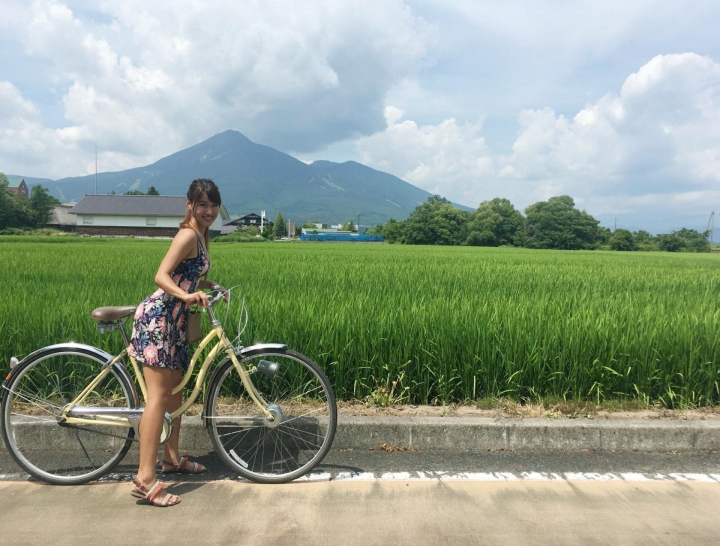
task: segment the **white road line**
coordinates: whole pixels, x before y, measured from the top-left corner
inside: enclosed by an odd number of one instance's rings
[[[425,471],[407,471],[403,472],[385,472],[377,474],[370,472],[356,473],[350,472],[341,473],[334,476],[328,473],[314,473],[299,479],[301,481],[433,481],[470,481],[493,482],[537,481],[598,482],[622,481],[629,482],[655,482],[668,481],[687,482],[720,483],[720,474],[675,473],[667,474],[647,474],[634,472],[604,473],[575,472],[555,473],[527,471],[517,473],[509,472],[497,472],[489,473],[467,472]]]

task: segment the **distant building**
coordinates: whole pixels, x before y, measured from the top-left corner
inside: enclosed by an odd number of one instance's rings
[[[82,235],[119,236],[173,237],[179,229],[179,225],[184,219],[186,207],[186,196],[124,195],[87,195],[68,212],[76,216],[77,233]],[[219,235],[222,223],[219,215],[210,229],[211,236]]]
[[[24,179],[15,177],[7,177],[9,183],[7,189],[8,192],[20,195],[22,198],[27,199],[29,198],[29,193],[28,188]]]
[[[75,203],[64,203],[60,205],[54,205],[51,210],[50,218],[46,226],[50,228],[71,232],[75,232],[77,229],[77,218],[69,212],[75,205]]]
[[[334,228],[323,228],[319,229],[311,227],[302,227],[301,230],[301,234],[351,234],[354,232],[348,231],[342,231],[333,227]]]
[[[222,225],[222,235],[236,231],[238,229],[245,229],[250,226],[253,226],[262,231],[266,225],[271,228],[274,226],[274,222],[270,221],[266,216],[261,228],[261,216],[253,212],[242,217],[234,219],[235,220],[225,221]]]

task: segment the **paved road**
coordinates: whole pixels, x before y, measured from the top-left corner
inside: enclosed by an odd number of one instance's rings
[[[365,546],[376,544],[719,544],[720,535],[720,453],[673,453],[665,454],[574,452],[552,454],[495,452],[393,452],[345,450],[332,452],[317,470],[313,482],[273,486],[250,484],[231,476],[213,452],[194,455],[211,470],[199,477],[183,477],[170,487],[184,499],[180,505],[165,511],[139,505],[128,494],[136,453],[131,450],[125,463],[107,482],[75,487],[56,487],[29,482],[5,454],[0,454],[0,527],[3,544],[125,544],[136,541],[148,544],[361,544]]]
[[[641,474],[650,479],[658,475],[687,474],[720,475],[720,452],[667,453],[619,452],[518,452],[494,451],[468,452],[434,451],[385,452],[378,450],[332,450],[315,472],[328,480],[349,475],[370,474],[378,478],[388,473],[399,475],[405,473],[414,478],[420,478],[422,474],[441,473],[452,475],[467,475],[490,474],[510,473],[521,477],[523,473],[538,473],[563,475],[580,473],[603,475]],[[213,452],[191,453],[192,457],[209,468],[209,472],[198,479],[208,481],[228,479],[238,480],[237,476],[230,471]],[[130,481],[135,474],[137,461],[137,447],[133,447],[119,467],[103,481]],[[27,475],[21,471],[7,453],[0,451],[0,480],[8,481],[27,480]]]

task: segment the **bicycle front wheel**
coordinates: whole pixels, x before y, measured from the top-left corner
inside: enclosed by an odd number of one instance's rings
[[[206,421],[215,450],[227,465],[243,477],[261,483],[282,483],[296,479],[311,471],[324,457],[331,447],[337,424],[337,411],[335,397],[329,381],[323,372],[312,360],[296,352],[270,350],[263,354],[256,355],[244,362],[248,369],[258,366],[265,371],[257,371],[250,376],[253,384],[267,403],[267,409],[276,417],[270,420],[254,403],[245,390],[239,375],[229,359],[220,366],[210,389]],[[275,373],[268,369],[276,366]]]
[[[1,409],[3,438],[9,452],[20,467],[39,480],[58,485],[74,485],[84,483],[101,477],[117,465],[130,448],[134,434],[134,429],[104,425],[62,425],[59,420],[65,406],[76,398],[98,373],[104,361],[99,357],[79,349],[59,348],[48,353],[44,353],[22,365],[6,386]],[[122,407],[135,408],[134,392],[127,376],[113,368],[82,402],[83,406]]]

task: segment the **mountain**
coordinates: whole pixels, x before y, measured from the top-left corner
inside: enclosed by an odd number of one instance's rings
[[[123,171],[97,173],[97,193],[123,193],[131,189],[147,190],[152,185],[163,195],[184,195],[190,182],[197,178],[209,178],[215,181],[220,189],[224,204],[230,213],[240,215],[265,210],[271,220],[280,211],[286,219],[302,222],[316,220],[328,223],[346,222],[362,214],[361,224],[367,226],[386,222],[389,218],[404,219],[420,204],[426,201],[431,194],[387,173],[381,172],[351,161],[343,163],[317,161],[309,165],[270,147],[254,143],[237,131],[228,130],[200,143],[166,157],[150,165]],[[95,174],[43,182],[52,194],[64,201],[78,201],[86,194],[95,193]]]

